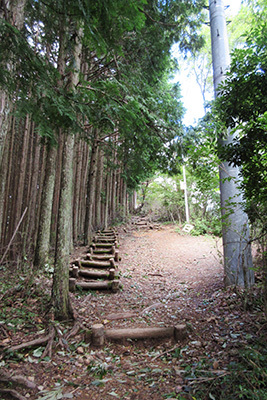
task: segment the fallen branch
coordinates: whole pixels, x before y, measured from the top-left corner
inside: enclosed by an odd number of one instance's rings
[[[155,303],[145,308],[140,314],[142,316],[144,314],[157,307],[165,305],[163,303],[157,302],[159,303]]]
[[[1,259],[0,264],[2,264],[5,257],[8,252],[11,245],[20,226],[27,211],[28,207],[26,207],[21,217],[13,234],[7,247],[5,252],[4,253]]]

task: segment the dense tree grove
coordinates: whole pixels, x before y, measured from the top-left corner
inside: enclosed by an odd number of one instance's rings
[[[65,318],[72,314],[68,300],[68,260],[73,244],[79,242],[87,243],[95,229],[102,228],[126,215],[133,206],[132,194],[137,185],[158,168],[168,169],[177,148],[172,148],[172,138],[182,136],[181,121],[183,110],[181,103],[179,86],[168,83],[168,77],[175,67],[175,62],[171,60],[170,48],[174,42],[178,42],[182,51],[197,49],[201,44],[201,38],[196,34],[201,18],[202,1],[130,1],[45,1],[1,1],[0,18],[1,45],[0,54],[1,140],[0,144],[1,206],[0,220],[1,254],[9,247],[8,259],[17,262],[25,258],[32,259],[36,268],[41,268],[49,262],[55,265],[53,291],[54,307],[58,318]],[[13,241],[13,234],[17,228],[18,232]]]

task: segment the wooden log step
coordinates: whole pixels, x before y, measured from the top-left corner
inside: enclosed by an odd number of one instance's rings
[[[107,261],[95,260],[82,260],[78,263],[81,267],[98,268],[104,268],[102,269],[110,268],[114,268],[115,266],[114,260],[115,259],[111,258]]]
[[[159,338],[164,338],[162,337],[170,338],[174,336],[174,327],[158,327],[154,328],[151,327],[147,328],[133,328],[113,329],[109,329],[105,330],[105,337],[110,340],[133,339]]]
[[[103,279],[114,280],[115,278],[115,269],[113,268],[108,271],[104,271],[92,270],[83,269],[79,270],[78,275],[86,278],[97,279]]]
[[[69,281],[69,290],[73,292],[75,291],[76,287],[80,288],[84,290],[110,290],[115,293],[116,292],[120,289],[120,284],[119,280],[105,281],[94,281],[88,282],[78,281],[74,278],[70,278]]]
[[[101,254],[88,253],[86,256],[87,259],[90,260],[97,260],[102,261],[100,260],[104,261],[111,260],[109,259],[113,257],[112,256],[111,254],[105,254],[107,253]]]
[[[95,248],[110,249],[115,245],[115,243],[109,244],[111,243],[92,243],[93,250]]]
[[[184,340],[187,336],[186,325],[183,324],[172,327],[160,327],[134,328],[112,329],[107,329],[105,330],[103,324],[97,324],[92,326],[92,343],[95,345],[104,345],[105,339],[110,340],[138,339],[157,338],[172,338],[176,341],[180,341]]]
[[[116,239],[115,237],[106,238],[108,237],[95,236],[93,239],[94,242],[97,243],[106,243],[109,244],[107,243],[115,244],[113,243],[117,240]]]
[[[115,230],[109,229],[105,230],[103,230],[98,232],[98,234],[103,235],[116,235],[116,234]]]
[[[96,248],[98,249],[94,249],[91,254],[94,255],[99,255],[108,254],[112,255],[113,254],[113,250],[111,249],[112,250],[106,249],[102,249]]]

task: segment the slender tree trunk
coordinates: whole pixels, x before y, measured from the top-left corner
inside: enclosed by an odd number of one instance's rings
[[[34,264],[36,268],[40,268],[49,262],[50,237],[51,225],[51,220],[53,200],[54,189],[55,179],[55,170],[57,150],[54,146],[48,145],[47,148],[47,154],[46,161],[45,174],[42,191],[40,219],[39,223],[37,241],[35,251]]]
[[[105,203],[104,218],[104,227],[106,230],[109,224],[110,207],[111,199],[111,173],[110,168],[107,168],[106,177],[106,189],[105,187],[106,193]]]
[[[73,316],[72,308],[70,303],[69,292],[69,270],[70,252],[72,236],[72,220],[73,176],[73,162],[74,140],[74,136],[67,132],[63,137],[64,139],[64,145],[62,163],[60,192],[57,229],[56,246],[55,261],[52,292],[52,300],[54,308],[55,317],[60,320],[65,320]],[[74,69],[70,78],[70,89],[75,90],[79,80],[79,75],[81,64],[81,57],[82,45],[81,41],[82,33],[82,26],[76,32],[74,50],[73,48]]]
[[[64,137],[64,143],[61,174],[60,191],[59,205],[57,225],[56,251],[55,256],[55,268],[54,270],[52,296],[56,319],[67,320],[72,315],[69,297],[69,264],[70,248],[71,234],[72,212],[71,206],[72,204],[72,166],[73,156],[74,136],[67,133]]]
[[[21,30],[23,26],[24,20],[24,12],[26,0],[8,0],[1,2],[0,13],[0,19],[7,19],[8,22],[19,30]],[[8,129],[9,123],[9,116],[11,105],[10,101],[7,94],[4,90],[0,90],[0,165],[3,154],[3,150]],[[8,65],[8,69],[12,69],[12,65]]]
[[[87,194],[85,222],[84,234],[85,238],[85,244],[89,244],[91,240],[92,236],[93,228],[92,224],[93,218],[93,208],[95,199],[96,187],[96,175],[97,167],[98,143],[98,134],[96,130],[94,141],[91,152],[90,168],[88,176],[87,187]]]
[[[220,166],[221,211],[222,209],[223,231],[224,265],[225,275],[225,286],[236,285],[243,287],[249,287],[253,285],[254,281],[254,276],[249,238],[249,228],[247,216],[242,209],[243,198],[239,190],[239,169],[235,168],[224,162]],[[210,21],[211,31],[212,51],[213,71],[215,95],[218,96],[218,85],[223,81],[226,69],[229,67],[230,60],[223,0],[209,0]],[[233,139],[230,131],[226,140],[219,139],[223,146],[229,144]]]
[[[97,172],[96,193],[96,203],[95,201],[96,207],[95,206],[96,212],[96,226],[97,230],[102,228],[101,211],[102,198],[101,193],[102,193],[103,175],[103,170],[104,166],[103,162],[104,160],[104,156],[103,152],[101,148],[100,147],[98,153]]]

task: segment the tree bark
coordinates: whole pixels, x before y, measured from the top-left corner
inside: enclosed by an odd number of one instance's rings
[[[61,174],[61,179],[59,203],[57,231],[55,261],[52,292],[52,300],[54,308],[55,317],[60,320],[66,320],[73,316],[72,308],[70,303],[69,292],[69,269],[72,225],[72,210],[73,160],[74,136],[68,132],[63,135],[64,143]],[[75,68],[70,77],[70,89],[74,91],[79,79],[79,74],[81,62],[81,57],[82,45],[81,41],[82,33],[82,26],[76,30],[75,42],[73,52],[73,56]]]
[[[102,228],[103,228],[103,223],[101,217],[102,194],[103,176],[103,170],[104,166],[103,161],[104,163],[104,156],[103,151],[100,147],[98,152],[97,173],[96,194],[96,205],[95,209],[96,213],[96,229],[98,230]]]
[[[85,225],[84,230],[85,244],[89,244],[92,238],[93,228],[92,224],[93,222],[93,208],[95,199],[96,187],[96,176],[97,166],[98,144],[98,134],[96,130],[94,140],[92,147],[91,154],[90,167],[88,176],[87,187],[86,211],[85,218]]]
[[[235,168],[224,162],[220,166],[221,211],[222,212],[223,232],[224,265],[225,277],[225,286],[235,285],[243,287],[251,287],[254,283],[254,276],[250,244],[249,239],[249,231],[248,218],[242,208],[243,199],[239,189],[239,168]],[[209,0],[210,21],[212,49],[213,74],[214,80],[215,97],[218,96],[218,86],[224,79],[226,71],[230,63],[226,24],[223,0]],[[226,140],[219,139],[220,144],[224,146],[228,144],[234,139],[229,131]]]
[[[46,166],[45,171],[45,176],[42,191],[41,206],[40,219],[39,223],[37,240],[35,252],[34,264],[36,268],[40,268],[49,262],[50,236],[51,226],[51,222],[53,199],[55,179],[55,172],[57,149],[49,144],[47,150]]]

